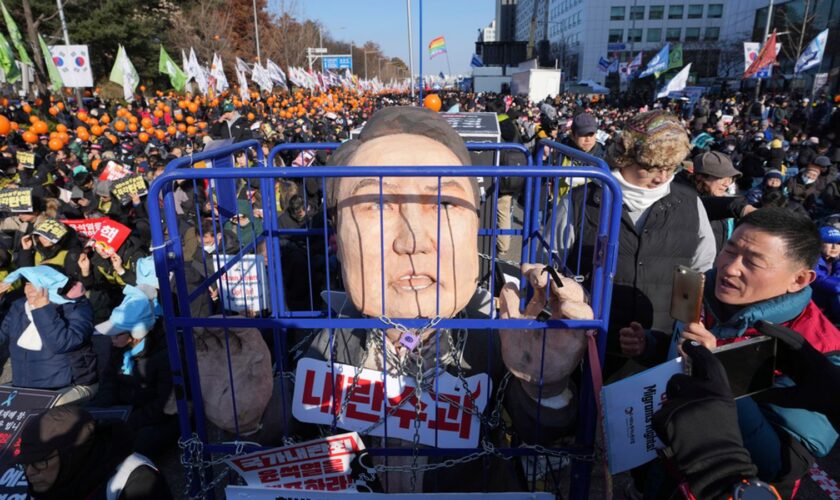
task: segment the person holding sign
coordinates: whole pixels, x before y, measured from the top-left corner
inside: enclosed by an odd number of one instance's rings
[[[36,266],[18,269],[7,276],[0,285],[0,291],[6,292],[17,279],[24,279],[25,296],[13,302],[8,313],[0,325],[0,343],[8,343],[12,365],[12,385],[18,387],[52,390],[62,393],[55,405],[83,402],[91,398],[96,392],[98,385],[96,361],[91,345],[91,337],[93,333],[93,311],[85,295],[84,286],[48,266]]]
[[[57,269],[67,276],[78,281],[87,282],[91,273],[85,273],[83,267],[88,258],[84,252],[77,233],[71,228],[54,219],[46,219],[36,224],[32,234],[21,237],[21,248],[16,257],[16,268],[29,267],[41,265],[48,265]]]
[[[341,428],[366,432],[364,437],[374,445],[385,444],[373,436],[384,436],[385,407],[393,416],[387,418],[388,446],[448,448],[478,446],[480,442],[492,443],[496,430],[489,417],[503,403],[512,417],[519,440],[545,443],[574,428],[577,413],[576,388],[569,378],[579,365],[586,343],[584,332],[571,330],[475,332],[435,329],[435,319],[487,314],[470,305],[490,296],[478,288],[478,188],[474,177],[428,178],[385,177],[382,182],[383,201],[380,205],[380,179],[348,177],[330,180],[328,202],[335,210],[338,255],[348,296],[342,314],[382,317],[394,327],[386,330],[331,330],[318,333],[298,363],[293,409],[297,421],[324,424],[332,423],[331,404]],[[355,166],[425,165],[458,166],[471,164],[462,140],[443,118],[425,109],[396,107],[382,110],[373,115],[358,139],[346,143],[333,154],[332,164]],[[523,488],[502,461],[488,460],[493,484],[483,483],[485,465],[477,461],[424,474],[421,469],[446,457],[389,457],[389,465],[416,465],[411,472],[389,472],[380,477],[387,491],[503,491]],[[536,292],[524,312],[520,312],[518,286],[507,284],[500,298],[501,317],[534,317],[548,304],[551,318],[585,319],[593,316],[582,288],[572,280],[546,274],[542,266],[525,265],[522,271]],[[333,401],[324,384],[332,366],[339,366],[347,381]],[[399,327],[397,318],[429,318],[429,327],[414,331]],[[539,365],[544,334],[546,343],[544,371]],[[380,381],[384,371],[388,396]],[[450,395],[435,399],[435,393]]]

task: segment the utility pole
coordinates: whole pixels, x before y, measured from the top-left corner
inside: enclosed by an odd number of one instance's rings
[[[255,37],[256,43],[256,47],[258,62],[261,66],[260,36],[259,38],[258,23],[258,18],[257,11],[256,0],[251,1],[253,5],[254,23]]]
[[[59,13],[60,20],[63,33],[63,37],[66,45],[70,45],[69,37],[65,18],[63,8],[62,0],[56,0]],[[83,101],[81,89],[75,87],[74,92],[77,106],[79,110],[85,109]]]

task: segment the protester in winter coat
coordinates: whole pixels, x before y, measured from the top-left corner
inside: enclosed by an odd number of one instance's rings
[[[29,495],[36,500],[83,499],[105,498],[119,500],[170,500],[172,496],[163,476],[149,459],[138,453],[132,453],[130,428],[122,422],[104,423],[95,421],[89,413],[75,406],[49,409],[28,420],[21,433],[20,454],[13,458],[15,462],[23,465],[29,487]]]
[[[822,253],[815,269],[817,275],[815,281],[811,286],[814,292],[814,301],[835,324],[840,323],[840,264],[837,263],[840,256],[840,230],[835,224],[821,227],[820,232],[822,243]]]
[[[93,312],[80,282],[70,280],[62,274],[47,266],[39,266],[19,269],[6,277],[2,285],[2,291],[6,291],[15,280],[25,278],[25,297],[14,302],[0,325],[0,342],[9,344],[13,373],[12,386],[53,390],[61,392],[57,405],[90,399],[97,390],[96,362],[90,341],[93,330]]]

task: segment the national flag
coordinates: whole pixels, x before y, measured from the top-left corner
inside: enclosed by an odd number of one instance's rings
[[[430,56],[430,60],[439,55],[447,53],[445,41],[444,36],[440,36],[435,38],[430,42],[428,47]]]
[[[161,44],[160,48],[159,65],[159,72],[169,76],[170,83],[175,90],[179,92],[183,91],[187,80],[187,75],[171,58]]]
[[[773,64],[776,60],[777,53],[776,46],[776,41],[777,35],[775,29],[762,47],[756,58],[744,73],[743,77],[744,79],[749,78],[755,74],[761,69]]]
[[[7,10],[2,0],[0,0],[0,7],[2,10],[4,18],[12,43],[18,51],[20,61],[25,64],[32,64],[32,61],[29,57],[25,49],[25,45],[20,32],[13,18]]]
[[[610,62],[608,69],[608,73],[615,73],[619,71],[619,63],[618,59],[612,59]]]
[[[284,88],[287,88],[286,74],[283,71],[278,65],[269,59],[268,58],[266,68],[270,77],[272,81],[276,82]]]
[[[189,58],[189,72],[193,77],[198,86],[201,93],[203,94],[207,94],[209,85],[208,86],[207,76],[197,60],[197,58],[193,48],[191,46]]]
[[[229,88],[229,85],[225,75],[221,58],[214,52],[213,61],[211,65],[210,74],[215,80],[215,88],[218,92],[222,92]]]
[[[639,52],[635,58],[629,63],[628,67],[631,74],[640,68],[642,64],[642,52]]]
[[[657,94],[657,98],[667,97],[671,92],[684,90],[687,85],[691,64],[689,63],[669,81],[663,89]]]
[[[646,69],[639,75],[640,79],[655,73],[660,73],[666,71],[668,67],[669,60],[670,44],[666,44],[648,63]]]
[[[828,29],[825,29],[816,36],[810,43],[805,50],[800,56],[796,63],[794,73],[798,74],[821,64],[823,57],[828,35]]]
[[[598,67],[599,71],[603,73],[607,73],[609,70],[611,64],[609,60],[602,56],[599,58]]]
[[[473,67],[483,67],[484,65],[481,56],[477,55],[478,54],[473,54],[471,59],[470,66]]]
[[[133,100],[134,96],[134,91],[139,82],[139,77],[137,72],[127,55],[124,47],[120,45],[118,51],[112,70],[110,74],[109,80],[123,86],[124,98],[128,101]]]
[[[54,62],[52,54],[50,52],[48,47],[39,33],[38,37],[40,46],[47,70],[47,74],[50,80],[53,91],[59,91],[64,86],[62,78],[60,73]]]
[[[6,81],[10,83],[14,83],[20,79],[21,73],[15,61],[14,54],[11,47],[5,37],[0,32],[0,68],[3,71]]]

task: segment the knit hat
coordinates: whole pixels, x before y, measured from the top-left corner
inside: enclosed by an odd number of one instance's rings
[[[766,172],[764,176],[764,180],[773,179],[777,179],[781,181],[784,180],[784,176],[781,171],[777,170],[770,170]]]

